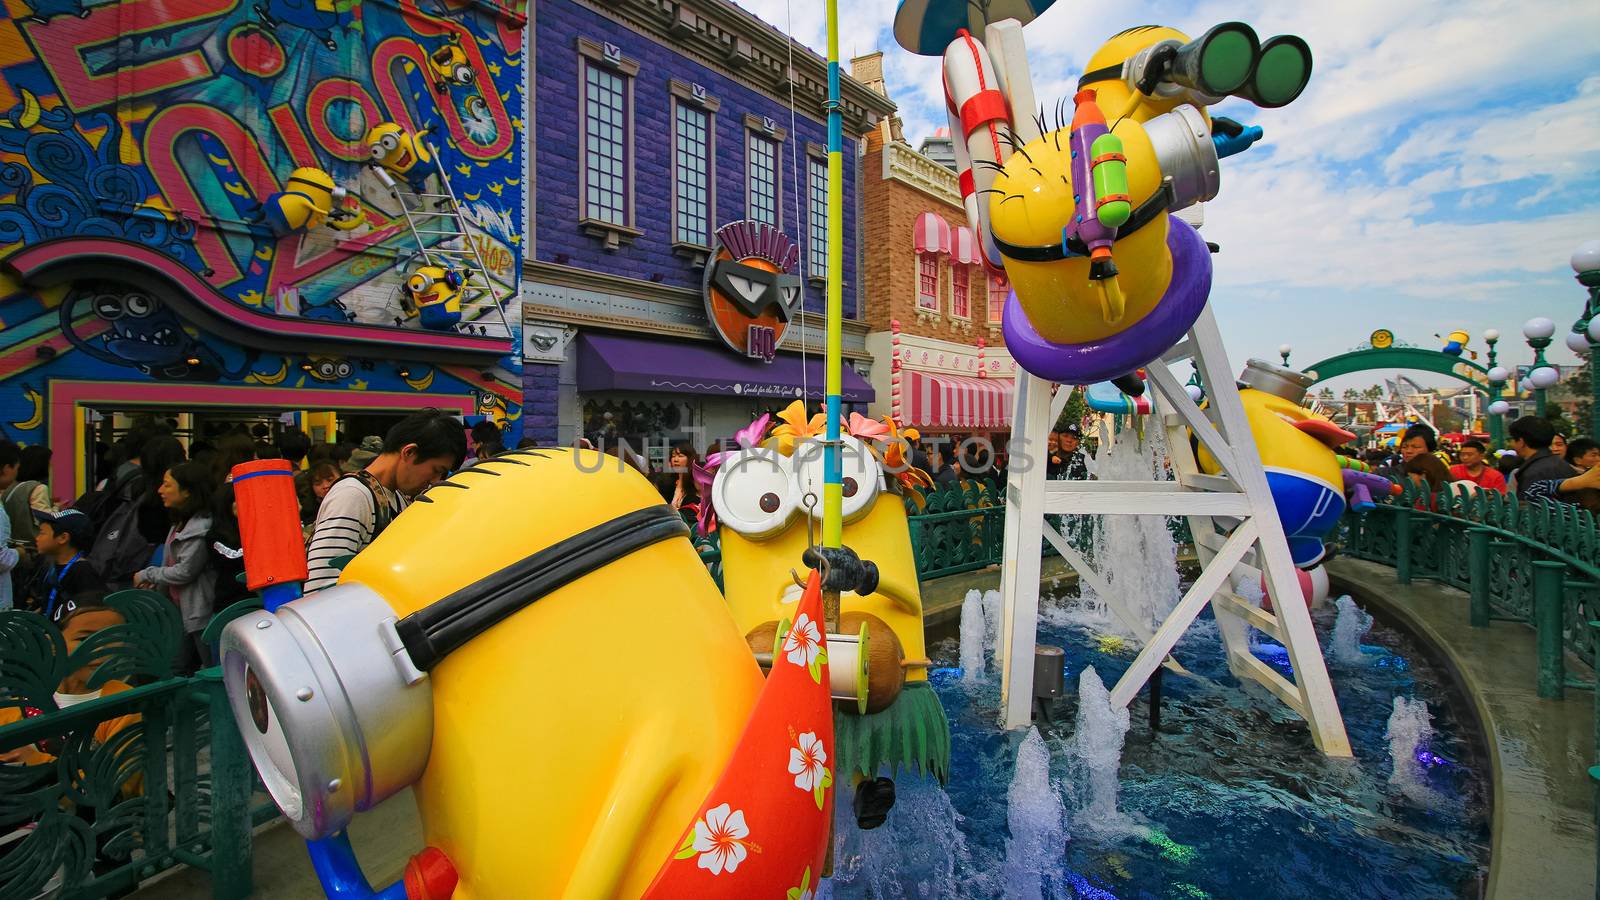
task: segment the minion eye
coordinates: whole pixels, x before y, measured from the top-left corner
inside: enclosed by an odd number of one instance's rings
[[[331,196],[334,201],[343,201],[348,195],[347,189],[341,186],[335,186],[331,192]]]
[[[712,487],[712,498],[720,521],[742,536],[753,539],[765,538],[781,530],[792,517],[797,507],[789,458],[772,449],[750,448],[724,462],[718,470]]]
[[[400,142],[398,136],[391,134],[386,134],[380,139],[380,143],[385,150],[391,152],[400,148]]]
[[[407,286],[412,293],[421,293],[427,290],[433,286],[434,280],[426,275],[418,274],[414,274],[408,279]]]
[[[846,522],[858,518],[868,512],[881,488],[883,479],[881,467],[868,447],[856,438],[844,436],[841,451],[841,469],[843,485],[842,517]],[[794,458],[795,486],[798,496],[813,494],[820,499],[823,495],[825,447],[820,442],[802,443],[796,450]],[[812,508],[814,514],[820,517],[823,506],[819,503]]]
[[[457,81],[463,84],[469,84],[473,82],[474,78],[474,72],[469,66],[463,65],[455,67],[455,77]]]
[[[381,139],[379,141],[372,144],[369,148],[370,155],[377,161],[381,161],[386,155],[387,151]]]

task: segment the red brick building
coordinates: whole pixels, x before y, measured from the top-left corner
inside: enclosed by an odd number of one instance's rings
[[[955,172],[913,150],[901,134],[898,120],[891,116],[866,135],[862,171],[862,275],[865,300],[863,311],[868,326],[867,349],[873,356],[874,415],[893,414],[899,421],[928,433],[987,434],[1009,431],[1015,364],[1003,345],[999,320],[1008,288],[1004,280],[985,271],[961,201]],[[881,71],[881,53],[852,60],[853,76],[869,87],[885,94]]]

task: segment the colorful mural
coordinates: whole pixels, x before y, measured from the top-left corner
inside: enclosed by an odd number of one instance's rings
[[[515,419],[521,400],[518,281],[521,265],[523,12],[484,0],[128,0],[6,0],[0,27],[0,303],[0,425],[12,440],[43,442],[50,409],[34,410],[49,380],[187,382],[442,394],[473,398],[491,414]],[[418,275],[454,285],[449,316],[417,306]]]

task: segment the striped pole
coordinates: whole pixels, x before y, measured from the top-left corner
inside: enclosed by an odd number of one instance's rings
[[[891,321],[891,417],[897,426],[902,423],[902,384],[903,376],[900,345],[900,334],[901,328],[899,320],[895,319]]]
[[[826,445],[825,450],[822,542],[824,547],[837,548],[842,545],[842,464],[841,439],[842,375],[842,276],[843,248],[842,125],[837,0],[826,0],[828,71],[828,210],[827,233],[826,354]]]

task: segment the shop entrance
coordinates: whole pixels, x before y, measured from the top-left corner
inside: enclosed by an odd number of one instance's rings
[[[255,440],[274,446],[283,432],[299,428],[315,442],[359,443],[365,435],[382,435],[405,415],[429,406],[465,417],[478,413],[476,395],[434,394],[297,388],[288,390],[206,384],[152,384],[55,380],[49,383],[46,407],[52,411],[47,429],[52,450],[51,479],[56,496],[79,496],[104,473],[103,452],[137,422],[152,419],[167,423],[187,450],[196,441],[215,441],[219,436],[242,429]]]

